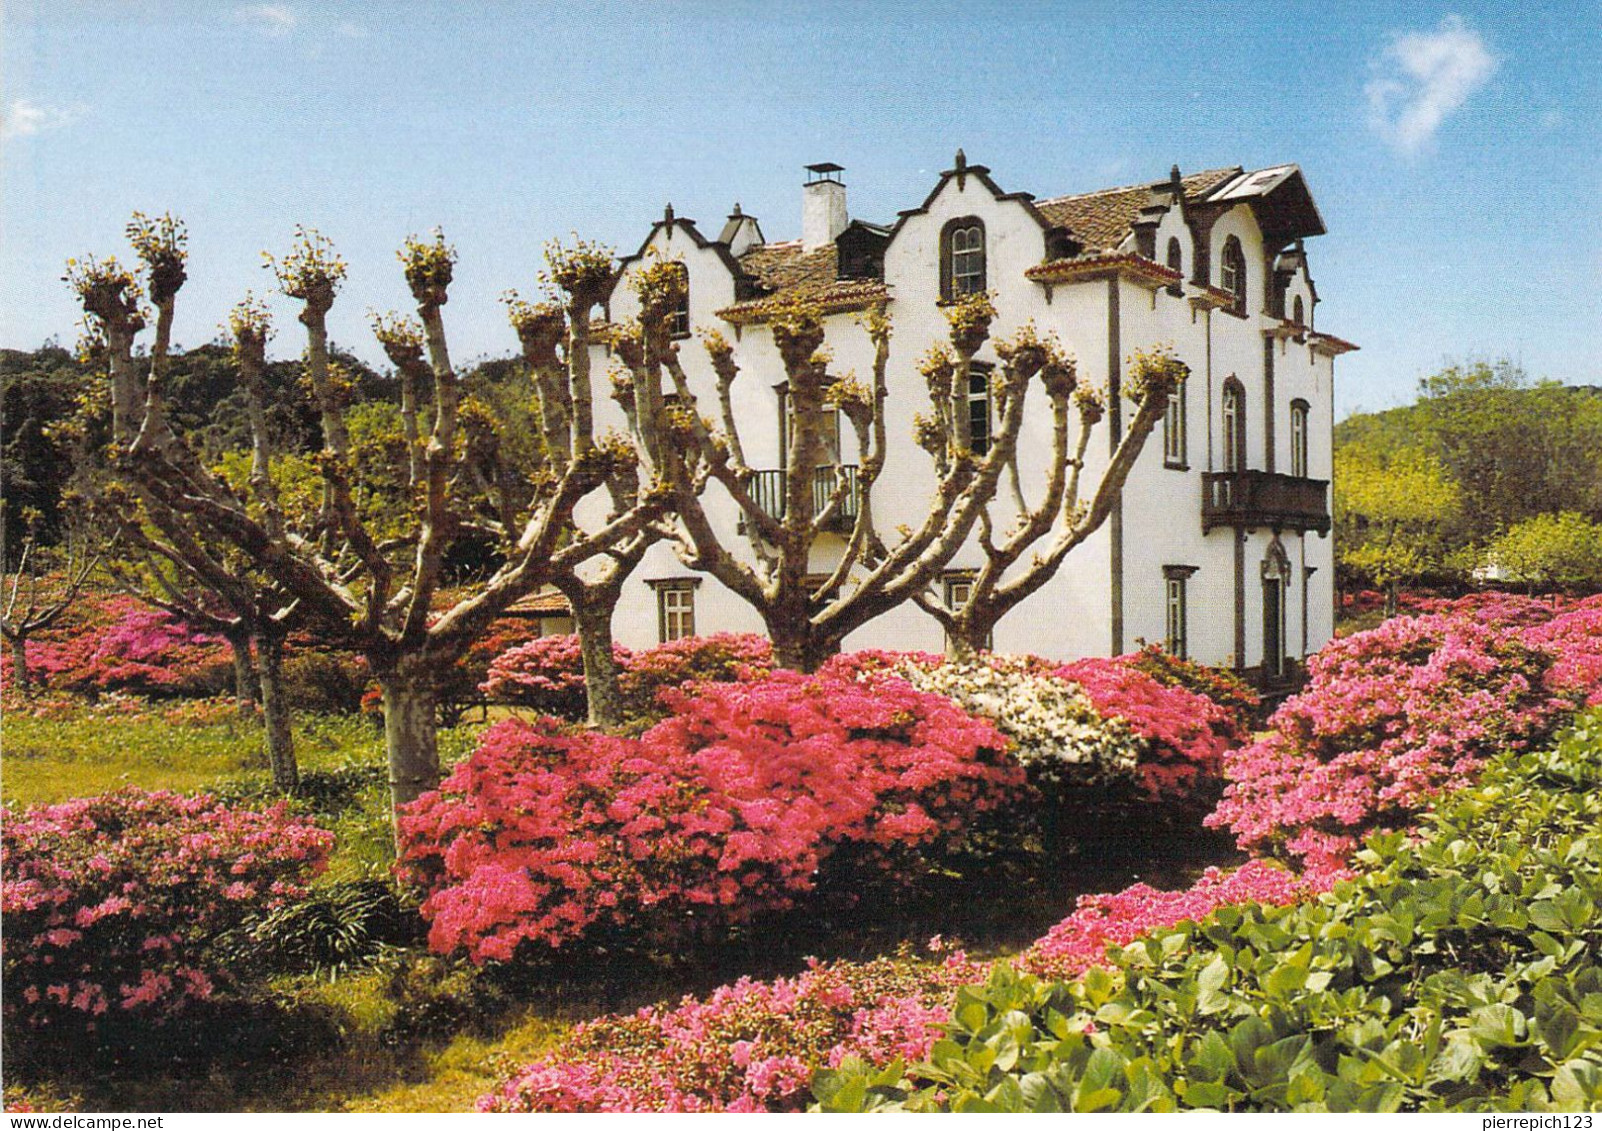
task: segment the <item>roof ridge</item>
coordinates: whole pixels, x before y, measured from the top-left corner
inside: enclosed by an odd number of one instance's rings
[[[1047,198],[1039,199],[1033,202],[1037,207],[1052,204],[1098,196],[1115,194],[1146,189],[1166,182],[1156,180]],[[1182,180],[1218,174],[1237,173],[1245,172],[1242,166],[1228,166],[1204,170],[1182,175]]]

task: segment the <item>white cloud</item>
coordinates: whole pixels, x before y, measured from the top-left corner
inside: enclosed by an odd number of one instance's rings
[[[1455,15],[1447,16],[1436,31],[1396,33],[1376,64],[1377,77],[1366,86],[1373,128],[1404,154],[1417,152],[1431,141],[1442,123],[1488,82],[1498,64],[1481,37]]]
[[[299,23],[299,17],[295,10],[286,5],[263,3],[245,5],[234,9],[234,18],[259,32],[272,38],[283,38],[289,36]]]
[[[343,20],[336,27],[337,33],[343,37],[353,39],[366,38],[369,33],[365,26],[353,20]]]
[[[16,99],[11,102],[0,116],[0,138],[11,139],[31,136],[67,126],[81,116],[84,108],[54,106],[27,99]]]

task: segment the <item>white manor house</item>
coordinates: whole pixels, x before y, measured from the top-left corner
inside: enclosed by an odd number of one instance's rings
[[[694,331],[716,328],[732,343],[741,373],[732,389],[747,462],[780,476],[787,434],[784,370],[764,321],[778,300],[802,294],[824,305],[832,371],[872,372],[872,346],[858,314],[882,299],[893,321],[887,413],[891,447],[874,495],[875,519],[886,532],[925,518],[935,471],[914,440],[914,416],[929,406],[917,359],[949,335],[943,305],[968,293],[989,291],[997,312],[991,343],[1031,321],[1074,354],[1080,379],[1110,392],[1084,474],[1093,486],[1134,409],[1118,390],[1130,353],[1167,345],[1191,372],[1143,450],[1109,521],[1068,557],[1054,578],[995,626],[993,648],[1060,658],[1117,654],[1145,641],[1271,682],[1332,636],[1334,610],[1330,502],[1333,358],[1357,347],[1315,329],[1317,297],[1303,241],[1326,230],[1298,167],[1220,168],[1128,187],[1047,199],[1004,190],[960,152],[923,201],[888,226],[850,219],[839,165],[812,165],[803,188],[801,239],[767,243],[757,219],[736,209],[714,239],[668,208],[635,254],[625,259],[605,315],[621,322],[638,312],[630,275],[656,257],[683,263],[689,284],[680,355],[698,399],[716,404],[714,373]],[[689,569],[666,543],[655,545],[628,581],[614,616],[615,639],[634,649],[691,634],[764,631],[756,611],[712,577]],[[943,650],[944,629],[909,602],[849,635],[844,647]],[[1051,447],[1049,410],[1043,399],[1023,424],[1018,447],[1025,491],[1041,491]],[[940,583],[940,599],[958,607],[982,552],[972,544],[957,553]],[[707,512],[730,547],[740,545],[737,508],[715,482],[708,487]],[[992,422],[988,380],[974,380],[971,406],[976,450]],[[565,610],[554,595],[529,602],[557,630]],[[821,571],[831,550],[827,536],[814,549]],[[841,471],[851,473],[853,452],[840,451]],[[598,398],[598,417],[616,407]]]

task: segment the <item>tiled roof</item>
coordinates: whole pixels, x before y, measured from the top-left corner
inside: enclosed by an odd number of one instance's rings
[[[568,616],[571,611],[566,598],[559,592],[532,594],[521,599],[507,609],[507,615],[540,616]]]
[[[1081,194],[1036,201],[1035,206],[1050,223],[1066,227],[1087,252],[1116,250],[1129,233],[1131,226],[1150,197],[1151,182]],[[1241,172],[1239,166],[1198,172],[1181,178],[1187,201],[1198,199]]]
[[[1181,273],[1144,257],[1131,253],[1116,253],[1096,252],[1047,262],[1027,269],[1025,276],[1038,282],[1067,282],[1090,276],[1100,277],[1113,272],[1147,281],[1158,287],[1181,282]]]
[[[837,279],[837,247],[832,244],[810,251],[804,250],[800,241],[787,241],[754,247],[739,259],[740,267],[754,278],[761,287],[774,293],[764,297],[740,302],[718,312],[720,317],[732,322],[759,321],[785,302],[802,299],[819,303],[828,312],[862,308],[888,295],[888,288],[876,279]]]
[[[1308,337],[1311,345],[1314,350],[1333,356],[1357,350],[1361,347],[1336,336],[1321,332],[1309,332]]]

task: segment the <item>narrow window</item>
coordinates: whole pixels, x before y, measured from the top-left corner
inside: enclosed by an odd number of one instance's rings
[[[1187,621],[1187,579],[1197,571],[1197,567],[1178,565],[1163,566],[1165,597],[1165,649],[1170,655],[1180,659],[1188,658]]]
[[[1246,467],[1246,412],[1244,388],[1236,378],[1231,377],[1224,383],[1222,413],[1223,421],[1224,471],[1234,473],[1244,471]]]
[[[673,266],[681,281],[680,301],[668,319],[668,325],[671,336],[675,338],[689,337],[690,331],[689,290],[689,280],[687,268],[683,263],[674,263]]]
[[[1293,310],[1293,321],[1295,325],[1299,327],[1305,325],[1304,316],[1305,312],[1304,303],[1302,296],[1298,295],[1294,297]]]
[[[1166,467],[1182,469],[1187,467],[1185,383],[1181,381],[1168,400],[1164,420],[1164,462]]]
[[[1290,407],[1291,447],[1291,475],[1302,478],[1308,477],[1308,425],[1309,405],[1305,400],[1298,399],[1293,401]]]
[[[992,436],[992,371],[991,366],[975,362],[970,369],[968,406],[970,450],[976,455],[984,455],[990,450]]]
[[[657,587],[659,614],[659,640],[663,643],[695,635],[694,600],[694,581],[676,581],[660,583]]]
[[[1245,259],[1239,239],[1231,235],[1225,243],[1220,260],[1220,288],[1235,295],[1234,312],[1243,316],[1246,312],[1247,276]]]
[[[1183,256],[1181,244],[1177,237],[1170,237],[1167,244],[1166,255],[1166,265],[1171,270],[1183,276]],[[1182,291],[1181,281],[1176,281],[1167,288],[1171,294],[1180,295]]]
[[[987,287],[985,233],[983,223],[974,216],[948,222],[942,233],[941,265],[942,299],[948,301],[983,292]]]

